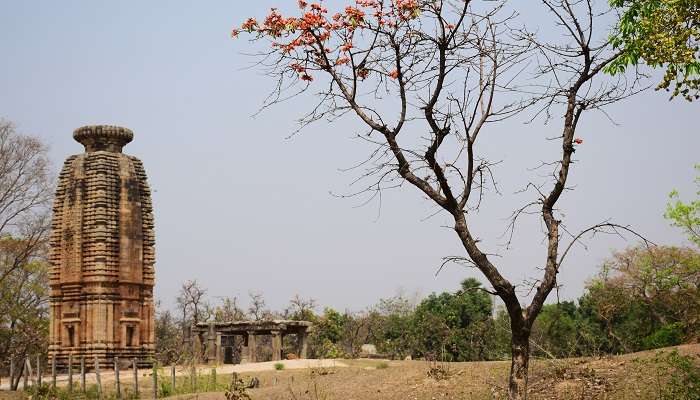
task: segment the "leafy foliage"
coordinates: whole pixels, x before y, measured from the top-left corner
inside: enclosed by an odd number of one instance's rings
[[[491,314],[492,306],[491,300],[488,294],[480,290],[480,284],[476,279],[470,278],[462,282],[461,289],[454,293],[445,292],[438,295],[432,294],[420,303],[416,309],[414,317],[414,333],[416,342],[415,355],[436,358],[448,361],[466,361],[484,359],[486,353],[483,338]]]
[[[413,353],[415,346],[415,335],[413,334],[415,305],[401,294],[394,297],[380,300],[378,305],[369,314],[369,330],[370,336],[368,340],[376,345],[379,352],[387,355],[393,358],[402,358]]]
[[[160,309],[160,304],[158,301],[155,322],[156,352],[157,361],[163,365],[170,365],[179,362],[181,357],[185,350],[183,345],[184,341],[183,333],[179,323],[170,311]]]
[[[414,307],[410,301],[402,295],[382,300],[368,312],[355,314],[346,313],[342,314],[330,308],[325,309],[323,315],[317,319],[311,342],[311,350],[313,355],[326,358],[337,358],[346,355],[355,356],[361,344],[370,343],[375,344],[380,354],[391,358],[420,357],[450,361],[482,360],[491,358],[490,345],[493,338],[493,323],[491,319],[492,304],[489,295],[481,290],[481,285],[476,279],[466,279],[456,292],[433,293]]]
[[[348,321],[348,317],[329,307],[326,307],[321,317],[317,319],[315,329],[311,338],[310,337],[312,355],[319,358],[340,358],[345,354],[340,344],[343,337],[344,326]]]
[[[667,206],[665,217],[673,222],[674,225],[680,228],[687,234],[688,238],[700,248],[700,164],[695,166],[699,174],[695,181],[698,186],[698,199],[685,203],[680,200],[678,191],[672,191],[670,195],[671,202]]]
[[[49,327],[47,302],[48,298],[48,266],[43,262],[36,261],[25,265],[15,271],[0,282],[0,355],[3,361],[13,359],[17,363],[27,355],[44,354],[48,345],[48,331]],[[3,240],[0,240],[0,247],[2,247]]]
[[[586,320],[581,314],[576,304],[572,301],[564,301],[560,303],[545,305],[533,328],[532,342],[534,343],[534,354],[545,356],[565,357],[578,356],[591,352],[588,342],[584,339]]]
[[[599,276],[589,283],[587,292],[580,301],[584,316],[600,329],[608,338],[604,350],[610,352],[627,352],[677,344],[694,339],[700,322],[700,253],[689,248],[666,247],[661,246],[652,248],[635,247],[617,253],[605,263]]]
[[[673,85],[672,97],[680,95],[689,101],[700,98],[700,55],[698,44],[700,37],[700,3],[696,0],[610,0],[611,5],[622,10],[622,15],[615,34],[611,39],[614,46],[622,51],[619,57],[606,68],[607,72],[614,74],[624,72],[627,66],[633,66],[643,62],[652,67],[665,67],[665,73],[658,89],[668,89]]]
[[[652,367],[652,373],[658,382],[655,386],[655,398],[663,400],[682,399],[700,399],[700,360],[696,357],[685,355],[681,355],[676,349],[670,352],[660,351],[652,358],[648,360],[637,360],[636,362],[643,367]],[[646,374],[650,373],[645,371]]]

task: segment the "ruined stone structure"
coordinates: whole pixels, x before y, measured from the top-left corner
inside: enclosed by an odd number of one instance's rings
[[[272,361],[281,360],[283,355],[282,347],[285,335],[296,335],[295,355],[303,359],[307,357],[307,344],[308,330],[312,327],[312,323],[305,321],[283,320],[262,320],[260,321],[241,321],[200,323],[193,327],[193,331],[195,339],[194,346],[194,354],[203,354],[204,361],[211,364],[230,364],[238,361],[243,364],[262,361],[257,358],[257,337],[263,335],[271,335]],[[234,355],[236,348],[236,337],[242,337],[242,350],[238,358]]]
[[[154,232],[150,192],[141,160],[121,153],[122,147],[133,139],[133,133],[128,129],[112,126],[85,126],[74,131],[73,138],[85,146],[85,153],[68,157],[60,174],[54,202],[52,228],[50,240],[50,308],[51,314],[50,327],[49,354],[56,359],[58,365],[66,365],[70,354],[76,365],[78,357],[86,357],[86,365],[92,365],[95,357],[106,367],[116,355],[125,361],[136,357],[141,366],[149,365],[155,349],[153,289],[154,281]]]

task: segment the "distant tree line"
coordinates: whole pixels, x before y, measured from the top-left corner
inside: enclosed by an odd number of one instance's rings
[[[196,280],[184,283],[177,301],[178,311],[160,310],[156,325],[158,353],[162,363],[179,362],[192,355],[188,340],[189,327],[195,323],[208,320],[216,321],[278,319],[306,320],[314,323],[309,345],[309,356],[315,358],[340,358],[362,356],[362,344],[374,344],[379,355],[395,359],[414,358],[449,361],[501,360],[510,358],[510,326],[505,308],[493,304],[492,297],[475,278],[468,278],[454,291],[431,294],[421,300],[402,294],[379,300],[376,304],[361,312],[339,311],[330,307],[318,308],[316,301],[295,296],[283,311],[271,311],[260,293],[249,293],[248,308],[241,307],[239,298],[221,298],[212,303]],[[698,341],[700,329],[700,252],[691,247],[637,246],[615,253],[603,263],[598,274],[587,283],[584,294],[576,301],[565,301],[545,305],[533,328],[531,342],[534,356],[545,358],[555,358],[626,353]],[[293,343],[289,342],[288,351],[293,352]]]
[[[539,357],[566,357],[625,353],[697,341],[700,329],[700,254],[696,249],[660,246],[651,248],[635,247],[616,253],[603,264],[598,275],[587,283],[585,293],[577,300],[545,305],[533,328],[531,341],[534,354]],[[341,313],[327,307],[315,320],[317,329],[314,335],[314,354],[321,357],[357,356],[362,342],[375,344],[379,352],[393,358],[413,357],[455,361],[497,360],[510,358],[510,326],[505,309],[501,306],[494,308],[490,295],[483,291],[479,282],[468,278],[457,291],[430,295],[414,306],[402,296],[381,300],[378,305],[363,313]]]

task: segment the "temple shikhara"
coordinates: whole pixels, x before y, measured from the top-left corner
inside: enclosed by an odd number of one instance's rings
[[[85,153],[68,157],[60,174],[54,202],[50,252],[51,275],[49,356],[55,358],[57,365],[67,365],[69,356],[74,360],[84,356],[91,366],[94,359],[106,367],[115,357],[128,360],[136,358],[139,365],[146,366],[151,363],[155,348],[153,287],[154,283],[155,241],[151,197],[144,169],[140,160],[122,153],[122,147],[133,140],[133,133],[129,129],[113,126],[85,126],[74,131],[73,138],[85,147]]]

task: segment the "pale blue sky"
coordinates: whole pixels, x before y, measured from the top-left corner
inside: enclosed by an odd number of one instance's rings
[[[337,199],[328,192],[345,192],[354,176],[337,171],[362,158],[366,148],[351,139],[354,124],[316,125],[292,139],[287,139],[301,110],[312,103],[305,97],[251,118],[273,84],[254,70],[241,69],[252,60],[240,53],[253,51],[247,41],[229,39],[230,28],[249,16],[263,16],[270,7],[283,4],[279,1],[112,1],[0,1],[0,116],[15,122],[20,131],[41,137],[49,143],[56,172],[66,157],[82,150],[71,138],[73,129],[86,124],[108,123],[130,127],[136,138],[124,151],[143,159],[154,194],[157,247],[157,298],[170,305],[182,280],[196,278],[215,296],[247,296],[248,291],[262,291],[273,308],[282,308],[294,294],[316,298],[321,304],[358,310],[402,288],[409,292],[453,290],[461,279],[479,273],[453,266],[434,276],[442,256],[462,254],[453,232],[442,227],[449,221],[441,216],[426,220],[433,207],[409,187],[384,194],[381,217],[376,221],[377,204],[355,209],[355,202]],[[692,165],[699,162],[700,137],[697,126],[698,104],[668,102],[665,95],[650,91],[609,109],[619,126],[599,114],[585,120],[579,134],[585,139],[571,178],[577,190],[566,194],[562,204],[572,231],[607,218],[633,226],[658,243],[681,244],[685,241],[662,217],[669,190],[677,188],[687,195],[694,194]],[[492,156],[506,160],[497,171],[504,195],[480,212],[475,230],[488,247],[497,242],[510,210],[528,199],[511,195],[524,184],[525,167],[537,165],[545,134],[558,128],[558,120],[545,127],[510,123],[495,131],[488,142]],[[561,273],[562,298],[578,298],[587,279],[606,256],[629,243],[610,237],[600,237],[585,249],[577,249]],[[544,257],[537,220],[523,222],[515,247],[497,260],[513,280],[533,275],[533,269]]]

